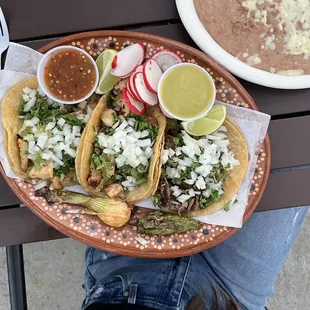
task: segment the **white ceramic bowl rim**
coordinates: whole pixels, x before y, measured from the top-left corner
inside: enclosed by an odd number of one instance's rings
[[[252,67],[237,59],[222,48],[209,34],[200,21],[194,6],[193,0],[176,0],[177,8],[183,24],[190,35],[195,42],[200,48],[203,51],[218,62],[234,75],[256,84],[273,88],[286,89],[301,89],[310,88],[310,75],[306,75],[291,77],[278,75]]]
[[[81,102],[85,100],[91,96],[95,91],[97,87],[99,79],[99,72],[96,64],[93,58],[85,51],[83,49],[68,45],[64,45],[53,48],[46,53],[42,57],[38,66],[37,73],[38,82],[40,87],[45,94],[54,101],[63,104],[76,104]],[[77,100],[72,101],[68,101],[62,100],[56,97],[52,94],[49,91],[45,85],[44,78],[44,69],[47,62],[52,55],[52,54],[56,53],[61,50],[63,50],[66,49],[76,50],[82,53],[90,59],[94,67],[96,74],[96,79],[94,85],[94,86],[88,94],[82,98]]]
[[[159,102],[160,107],[165,115],[170,118],[174,118],[183,121],[193,121],[201,118],[207,114],[210,111],[214,104],[216,96],[216,88],[213,80],[210,74],[203,68],[202,67],[195,64],[189,63],[181,63],[174,65],[167,69],[163,74],[160,79],[158,86],[158,93],[157,91]],[[204,72],[211,82],[211,83],[213,90],[213,96],[211,101],[209,105],[203,112],[196,116],[192,118],[182,118],[177,116],[172,113],[164,106],[160,91],[163,82],[168,73],[172,71],[181,66],[190,66],[199,68],[200,70]]]

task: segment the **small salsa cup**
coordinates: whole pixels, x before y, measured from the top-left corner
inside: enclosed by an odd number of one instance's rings
[[[193,121],[201,118],[205,116],[212,108],[214,104],[216,95],[216,88],[213,80],[209,73],[203,68],[197,65],[188,63],[181,63],[172,66],[164,72],[164,73],[161,77],[159,82],[157,92],[158,90],[159,105],[164,115],[169,118],[172,118],[183,121]],[[211,98],[209,102],[206,102],[206,108],[199,114],[193,117],[185,118],[174,114],[167,109],[164,103],[164,99],[162,98],[161,89],[166,77],[170,72],[179,68],[180,67],[184,67],[187,66],[195,67],[202,71],[205,75],[210,83],[210,91],[212,91],[213,92]]]
[[[45,54],[43,56],[38,66],[37,73],[38,82],[40,87],[45,94],[50,98],[56,102],[64,104],[76,104],[81,102],[85,100],[91,96],[95,91],[97,87],[99,79],[99,72],[96,64],[94,60],[88,53],[83,50],[79,48],[68,45],[64,45],[66,46],[61,46],[53,48]],[[95,78],[94,85],[90,91],[83,97],[75,100],[64,100],[53,95],[46,84],[45,79],[45,68],[52,56],[56,55],[66,50],[73,51],[77,51],[81,53],[90,60],[92,66],[95,73]]]

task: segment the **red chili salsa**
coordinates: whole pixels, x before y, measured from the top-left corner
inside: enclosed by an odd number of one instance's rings
[[[96,72],[93,64],[90,59],[81,52],[73,50],[67,49],[54,54],[48,61],[45,67],[44,74],[44,81],[49,91],[56,97],[62,100],[69,101],[79,100],[87,95],[94,86],[96,79]]]

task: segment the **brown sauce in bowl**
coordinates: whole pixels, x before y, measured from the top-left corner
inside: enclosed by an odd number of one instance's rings
[[[44,71],[44,81],[49,92],[57,98],[66,101],[73,101],[81,99],[89,94],[93,87],[96,81],[96,72],[93,64],[90,59],[81,52],[74,50],[67,49],[58,52],[52,55],[46,64]]]

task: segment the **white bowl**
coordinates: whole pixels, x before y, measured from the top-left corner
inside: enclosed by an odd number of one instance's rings
[[[83,50],[79,48],[68,45],[66,45],[62,46],[56,47],[50,50],[45,54],[43,56],[38,66],[37,73],[38,82],[40,87],[45,94],[50,98],[56,102],[64,104],[76,104],[81,102],[85,100],[91,96],[95,91],[97,87],[99,79],[99,72],[96,64],[94,60],[88,53]],[[82,53],[92,62],[94,69],[96,73],[96,79],[94,85],[94,86],[88,94],[82,98],[77,100],[72,101],[68,101],[62,100],[56,97],[50,92],[46,86],[44,79],[44,70],[47,63],[52,56],[63,50],[73,50],[78,51]]]
[[[306,75],[291,77],[278,75],[252,67],[237,59],[222,48],[210,35],[201,23],[194,6],[193,0],[176,0],[177,8],[182,21],[186,29],[192,38],[199,47],[203,51],[210,56],[235,75],[245,80],[261,85],[273,88],[286,89],[301,89],[310,88],[310,75]]]
[[[164,72],[160,79],[158,86],[157,92],[159,100],[159,105],[162,111],[165,116],[183,121],[193,121],[199,119],[203,117],[210,111],[214,104],[216,95],[216,88],[213,80],[209,73],[203,68],[195,64],[187,63],[181,63],[172,66]],[[213,89],[213,96],[210,103],[206,109],[200,114],[195,117],[191,118],[182,118],[177,116],[172,113],[166,108],[164,104],[164,100],[162,99],[160,90],[162,86],[162,84],[166,77],[168,73],[172,71],[181,66],[189,66],[196,67],[203,71],[210,81]]]

